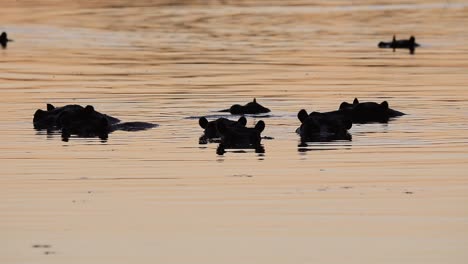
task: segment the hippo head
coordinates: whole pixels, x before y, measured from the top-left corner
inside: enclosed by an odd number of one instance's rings
[[[355,106],[359,104],[359,102],[357,98],[355,98],[352,104],[351,104],[347,102],[342,102],[340,105],[339,110],[346,110],[351,109]]]
[[[34,127],[37,129],[48,129],[52,128],[56,125],[57,113],[53,111],[56,108],[51,104],[47,104],[47,110],[45,111],[41,109],[37,109],[34,115],[33,120]]]
[[[217,128],[221,136],[221,143],[223,147],[230,148],[249,148],[253,146],[256,147],[260,146],[261,138],[260,134],[265,128],[265,122],[261,120],[257,122],[254,128],[238,127],[230,127],[225,124],[226,123],[220,122],[217,123]]]
[[[309,115],[306,110],[303,109],[298,112],[298,118],[301,122],[301,125],[297,131],[301,136],[302,139],[315,141],[316,140],[320,141],[324,140],[343,139],[350,139],[350,136],[347,131],[352,127],[352,123],[350,119],[342,115],[326,113],[313,112]]]
[[[62,129],[62,136],[66,138],[73,134],[82,137],[91,137],[98,136],[101,138],[106,138],[110,130],[110,125],[108,120],[105,115],[96,112],[93,106],[88,105],[86,107],[76,111],[64,111],[59,115],[58,121]]]
[[[389,109],[389,105],[387,101],[384,101],[379,104],[375,102],[369,102],[359,103],[352,108],[352,114],[353,122],[360,123],[377,122],[384,123],[388,122],[390,116],[389,114],[390,110]]]
[[[271,110],[257,103],[256,98],[254,98],[252,102],[250,102],[243,106],[238,104],[232,105],[229,111],[232,114],[252,114],[267,113]]]
[[[199,119],[199,123],[200,127],[204,129],[204,136],[207,138],[219,138],[220,136],[219,132],[217,127],[218,123],[222,123],[228,126],[241,127],[245,127],[247,120],[244,116],[242,116],[236,121],[229,120],[225,118],[220,118],[216,120],[212,121],[208,121],[204,116]]]

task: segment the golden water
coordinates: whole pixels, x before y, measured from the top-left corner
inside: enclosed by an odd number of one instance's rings
[[[0,54],[0,263],[466,263],[468,256],[468,91],[468,1],[293,1],[134,1],[4,1],[0,10],[0,31],[7,31],[13,41]],[[352,101],[355,96],[365,101],[389,101],[390,107],[409,114],[386,124],[355,125],[351,130],[353,141],[315,144],[302,148],[294,131],[299,124],[295,114],[301,109],[324,111],[335,110],[342,101]],[[35,131],[32,126],[32,114],[47,103],[92,105],[98,110],[127,121],[145,121],[160,124],[156,129],[140,132],[114,132],[108,140],[72,138],[69,142],[62,142],[59,136]],[[196,117],[211,115],[235,103],[246,103],[254,97],[274,112],[268,117],[247,119],[249,127],[262,118],[267,126],[263,134],[275,139],[264,140],[265,154],[257,154],[252,151],[229,151],[221,156],[216,154],[216,144],[198,145],[198,138],[202,132]],[[414,34],[421,45],[414,56],[403,50],[393,51],[376,47],[380,40],[390,41],[393,34],[402,39]]]

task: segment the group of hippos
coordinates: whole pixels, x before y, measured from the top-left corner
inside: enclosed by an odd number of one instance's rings
[[[356,97],[352,103],[342,102],[338,110],[327,112],[314,112],[308,113],[303,109],[298,112],[297,116],[301,124],[296,130],[302,142],[318,142],[340,140],[351,140],[351,136],[348,131],[355,123],[363,124],[368,123],[386,123],[392,118],[404,115],[404,113],[391,109],[387,101],[379,103],[373,102],[360,102]],[[35,113],[33,119],[34,128],[39,130],[60,131],[65,142],[73,135],[80,137],[98,137],[104,140],[108,138],[108,134],[116,130],[137,131],[153,128],[158,124],[143,122],[121,122],[116,118],[96,111],[93,106],[68,105],[60,107],[55,107],[51,104],[47,104],[47,110],[38,109]],[[254,127],[246,127],[247,121],[245,115],[253,115],[269,113],[271,110],[259,104],[255,98],[252,102],[242,105],[236,104],[227,109],[218,111],[242,116],[237,120],[231,120],[224,117],[209,121],[206,117],[199,117],[199,125],[204,130],[199,142],[203,144],[210,142],[219,142],[218,153],[227,149],[239,149],[252,148],[262,153],[261,134],[265,128],[264,120],[259,120]]]
[[[300,137],[302,142],[319,142],[339,140],[351,140],[351,136],[348,131],[355,123],[363,124],[368,123],[386,123],[393,118],[404,115],[404,113],[390,108],[388,102],[384,101],[380,103],[372,102],[360,102],[356,97],[352,103],[344,102],[340,105],[338,110],[327,112],[311,112],[310,114],[304,109],[300,110],[297,115],[298,118],[301,123],[296,132]],[[265,128],[265,122],[262,120],[258,121],[255,126],[250,128],[246,127],[247,121],[244,114],[259,114],[270,113],[269,109],[259,104],[255,99],[245,105],[234,105],[229,109],[221,111],[225,112],[228,111],[232,114],[243,115],[236,121],[225,118],[219,118],[215,120],[209,121],[204,117],[199,118],[199,126],[204,129],[204,133],[200,140],[201,143],[210,142],[220,142],[218,150],[233,148],[254,148],[258,151],[262,151],[261,138],[261,133]]]
[[[373,102],[361,102],[356,98],[352,103],[342,102],[337,111],[325,112],[313,112],[309,114],[304,108],[298,112],[297,116],[301,124],[296,130],[303,142],[343,140],[351,140],[351,136],[348,131],[354,123],[370,123],[375,122],[386,123],[392,118],[405,114],[390,108],[388,102],[377,103]],[[93,106],[68,105],[60,107],[56,107],[48,103],[46,110],[39,109],[35,112],[33,120],[34,128],[39,130],[60,131],[65,142],[73,135],[80,137],[98,137],[104,140],[108,138],[109,133],[117,130],[132,131],[144,130],[156,127],[157,124],[142,122],[121,122],[116,118],[96,111]],[[265,127],[265,121],[259,120],[253,128],[246,127],[247,121],[244,115],[269,113],[271,110],[261,105],[255,100],[244,105],[237,104],[219,112],[228,112],[233,115],[242,115],[236,122],[223,117],[209,122],[206,117],[199,118],[199,124],[205,132],[200,139],[201,144],[209,142],[220,142],[218,150],[234,148],[254,148],[260,152],[262,148],[261,141],[261,134]],[[414,35],[407,40],[397,40],[393,35],[393,40],[389,42],[382,42],[378,43],[378,48],[408,49],[412,55],[416,47],[420,47],[415,41]],[[0,36],[0,44],[4,49],[10,40],[5,31]]]

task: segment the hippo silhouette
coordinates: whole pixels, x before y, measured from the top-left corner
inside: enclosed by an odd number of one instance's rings
[[[248,148],[261,149],[261,133],[265,128],[265,123],[261,120],[257,122],[254,128],[250,128],[237,126],[229,126],[222,122],[217,122],[217,129],[221,137],[220,148],[224,149],[243,148]]]
[[[33,124],[36,129],[40,130],[44,129],[53,130],[61,129],[60,118],[62,114],[67,113],[68,115],[81,113],[80,112],[86,108],[79,105],[68,105],[61,107],[56,107],[51,104],[47,104],[46,111],[39,109],[35,112],[33,119]],[[99,115],[107,119],[108,123],[112,125],[120,122],[120,120],[111,116],[94,111],[94,115]],[[94,110],[93,106],[87,106],[89,111],[91,108]]]
[[[351,135],[347,132],[352,126],[352,122],[345,112],[341,111],[335,111],[322,113],[318,112],[313,112],[309,114],[303,109],[298,112],[297,116],[301,123],[300,127],[295,131],[300,135],[302,143],[303,142],[311,141],[316,142],[339,140],[351,140]]]
[[[415,48],[420,46],[419,44],[415,42],[415,37],[411,35],[410,39],[406,40],[396,40],[395,34],[391,42],[379,42],[378,45],[379,48],[392,48],[394,52],[396,48],[397,49],[409,49],[411,54],[414,54]]]
[[[253,114],[269,113],[270,111],[271,110],[257,103],[256,98],[254,98],[252,102],[246,103],[248,104],[241,106],[243,105],[236,104],[232,105],[229,109],[222,110],[219,112],[229,112],[232,114],[236,115]]]
[[[199,118],[199,123],[200,127],[204,129],[204,134],[200,140],[202,143],[202,140],[209,140],[218,138],[222,137],[218,131],[218,123],[223,123],[225,126],[230,127],[245,127],[247,122],[246,118],[243,116],[236,121],[231,120],[224,118],[219,118],[215,120],[211,121],[209,121],[204,117]]]
[[[391,109],[387,101],[383,101],[382,103],[370,102],[365,102],[361,103],[356,97],[352,104],[345,102],[341,103],[339,109],[351,117],[353,123],[369,123],[373,122],[382,123],[386,123],[392,118],[400,116],[405,115],[404,113]]]
[[[0,35],[0,44],[4,50],[7,46],[7,45],[8,44],[6,43],[14,41],[12,39],[8,39],[7,34],[6,32],[2,32]]]
[[[34,126],[37,130],[46,129],[49,131],[60,130],[65,141],[72,135],[75,135],[79,137],[98,137],[102,139],[107,139],[109,133],[117,130],[132,131],[146,130],[158,126],[154,124],[143,122],[131,122],[119,123],[120,120],[105,114],[95,111],[94,107],[89,105],[85,107],[78,105],[68,105],[61,107],[55,107],[49,103],[47,106],[47,112],[39,109],[35,112],[33,120]]]

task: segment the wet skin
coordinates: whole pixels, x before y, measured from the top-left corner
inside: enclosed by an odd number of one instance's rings
[[[338,140],[351,140],[351,135],[347,132],[352,126],[351,120],[344,111],[335,111],[322,113],[314,112],[308,114],[306,110],[303,109],[298,112],[298,118],[301,122],[301,126],[296,131],[300,136],[302,142],[318,142]]]
[[[231,106],[229,109],[221,110],[221,112],[229,112],[232,114],[239,115],[250,114],[254,114],[269,113],[270,111],[271,110],[257,103],[256,99],[254,97],[253,101],[243,105],[236,104]]]
[[[351,117],[353,123],[371,123],[375,122],[380,123],[387,123],[391,119],[405,114],[399,111],[389,108],[389,105],[387,101],[383,101],[382,103],[370,102],[360,102],[356,97],[352,104],[345,102],[341,103],[339,110],[344,112]]]
[[[415,38],[416,37],[412,36],[407,40],[396,40],[396,36],[393,36],[393,40],[390,42],[379,42],[378,47],[381,48],[392,48],[394,52],[396,48],[397,49],[409,49],[411,54],[414,54],[415,48],[420,46],[419,44],[415,42]]]

